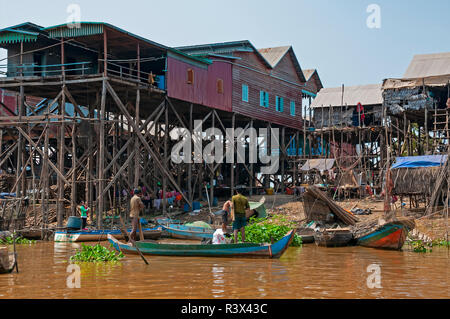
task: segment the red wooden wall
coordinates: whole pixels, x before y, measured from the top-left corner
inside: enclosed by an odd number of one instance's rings
[[[190,64],[168,56],[167,71],[167,93],[169,97],[207,106],[218,109],[231,112],[232,108],[231,103],[232,90],[231,77],[231,65],[223,62],[216,62],[204,68]],[[194,70],[194,84],[189,84],[187,80],[188,69]],[[218,79],[223,80],[223,93],[218,93],[217,84]]]
[[[259,59],[255,53],[243,52],[235,52],[235,56],[241,58],[241,60],[237,60],[233,66],[233,112],[241,114],[253,118],[297,129],[302,129],[302,123],[301,112],[302,104],[301,83],[296,74],[293,66],[292,61],[285,61],[291,57],[286,54],[274,70],[267,68]],[[269,93],[269,107],[264,107],[260,106],[260,91],[262,90]],[[276,95],[284,98],[284,104],[283,113],[276,111]],[[249,89],[249,102],[242,101],[242,84],[248,85]],[[290,116],[290,100],[295,101],[295,116]],[[288,80],[283,81],[269,75],[272,70],[275,76]]]

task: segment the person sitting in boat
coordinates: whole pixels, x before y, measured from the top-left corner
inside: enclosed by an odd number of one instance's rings
[[[145,206],[142,201],[141,198],[142,194],[141,190],[137,188],[137,189],[134,190],[134,196],[131,198],[130,203],[130,217],[132,220],[132,231],[130,234],[130,241],[135,243],[136,239],[136,235],[137,229],[139,225],[139,215],[141,210],[145,208]]]
[[[245,242],[245,227],[247,223],[246,217],[246,213],[250,208],[250,206],[247,198],[241,194],[239,190],[235,189],[235,196],[232,197],[232,202],[231,215],[233,222],[234,242],[237,243],[238,231],[241,231],[242,242]]]
[[[87,220],[88,214],[88,212],[90,209],[87,205],[85,201],[82,201],[80,206],[78,206],[78,208],[80,215],[82,219],[82,228],[83,230],[86,229]]]

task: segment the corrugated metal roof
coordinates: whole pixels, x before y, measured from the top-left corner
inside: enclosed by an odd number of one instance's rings
[[[278,47],[258,49],[258,51],[270,64],[274,69],[284,56],[289,53],[290,54],[295,67],[299,78],[301,82],[306,82],[303,72],[297,58],[296,57],[294,52],[292,46],[282,46]]]
[[[80,24],[80,28],[70,28],[68,23],[42,28],[43,31],[48,31],[51,37],[68,37],[85,36],[97,34],[102,34],[104,27],[110,28],[151,45],[163,50],[171,51],[172,52],[186,57],[193,60],[206,64],[212,64],[209,60],[189,55],[176,49],[177,48],[171,48],[142,37],[105,22],[77,22]]]
[[[273,69],[288,51],[291,47],[292,46],[282,46],[280,47],[276,47],[259,49],[258,48],[259,54],[260,52],[271,65]]]
[[[39,33],[31,31],[38,31],[41,27],[36,25],[29,22],[5,28],[0,30],[0,44],[8,44],[13,43],[35,41]]]
[[[373,84],[369,85],[362,85],[358,86],[344,87],[344,97],[343,101],[344,105],[355,106],[359,103],[363,105],[371,105],[382,104],[382,95],[381,84]],[[338,87],[336,88],[322,88],[317,95],[317,96],[313,101],[311,107],[314,108],[333,106],[340,106],[342,99],[342,87]]]
[[[38,33],[29,32],[17,30],[9,30],[7,29],[3,31],[0,31],[0,43],[2,44],[7,43],[28,42],[32,41],[36,41],[38,34]]]
[[[316,69],[304,69],[302,70],[306,80],[308,81],[311,77],[316,71]]]
[[[216,43],[196,45],[178,47],[174,48],[176,49],[190,55],[197,56],[206,56],[212,53],[215,54],[230,54],[236,51],[243,52],[255,52],[260,59],[268,68],[272,67],[270,63],[266,60],[264,56],[260,54],[256,48],[252,45],[250,41],[246,40],[242,40],[240,41],[236,41]]]
[[[412,60],[408,68],[403,77],[406,78],[422,78],[432,76],[446,75],[450,74],[450,51],[445,53],[415,55]]]
[[[103,34],[103,24],[99,23],[83,23],[78,27],[71,28],[66,25],[64,25],[54,28],[46,28],[43,30],[48,30],[49,36],[53,38],[67,37],[90,36],[88,35]]]

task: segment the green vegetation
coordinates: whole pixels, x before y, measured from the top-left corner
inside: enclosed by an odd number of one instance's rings
[[[428,252],[432,252],[432,245],[428,244],[421,240],[414,240],[416,241],[411,241],[410,244],[412,247],[414,252],[424,253]]]
[[[449,247],[450,245],[450,241],[446,241],[445,239],[436,239],[438,240],[433,240],[432,242],[432,246],[445,247]]]
[[[271,243],[272,241],[276,242],[286,235],[286,233],[292,229],[296,228],[293,222],[289,222],[284,216],[279,215],[275,215],[268,218],[251,218],[249,223],[245,228],[245,238],[247,242],[258,243]],[[291,246],[301,246],[302,242],[301,237],[296,234],[295,233]],[[239,231],[238,240],[241,240],[241,235]]]
[[[92,246],[82,244],[82,248],[74,255],[70,257],[70,261],[79,262],[105,262],[114,261],[112,262],[118,261],[125,256],[121,253],[116,253],[113,249],[112,251],[103,246],[99,244]]]
[[[0,244],[5,245],[12,245],[14,242],[14,240],[16,244],[32,244],[36,243],[36,241],[27,239],[20,236],[19,236],[14,239],[14,235],[6,237],[4,239],[0,239]]]
[[[432,248],[435,247],[449,247],[450,245],[450,241],[446,241],[445,239],[436,239],[431,242],[425,242],[422,240],[415,240],[409,237],[407,242],[409,246],[413,249],[414,252],[424,252],[424,253],[428,252],[432,252]]]

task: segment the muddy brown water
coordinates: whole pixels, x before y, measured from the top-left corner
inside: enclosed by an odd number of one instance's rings
[[[128,255],[118,263],[81,264],[80,288],[67,288],[69,257],[82,246],[78,243],[39,242],[32,245],[18,245],[19,273],[0,275],[0,298],[85,298],[89,299],[102,298],[152,298],[189,299],[207,298],[256,299],[271,298],[278,299],[323,298],[450,298],[449,263],[450,257],[448,248],[434,248],[432,253],[414,253],[406,244],[402,251],[389,251],[360,247],[322,248],[315,245],[305,245],[300,248],[290,247],[281,258],[276,260],[262,259],[243,259],[147,256],[150,266],[145,265],[140,256]],[[380,288],[369,288],[368,284],[376,283],[374,271],[368,272],[368,267],[373,264],[378,265],[380,271],[379,282]]]

